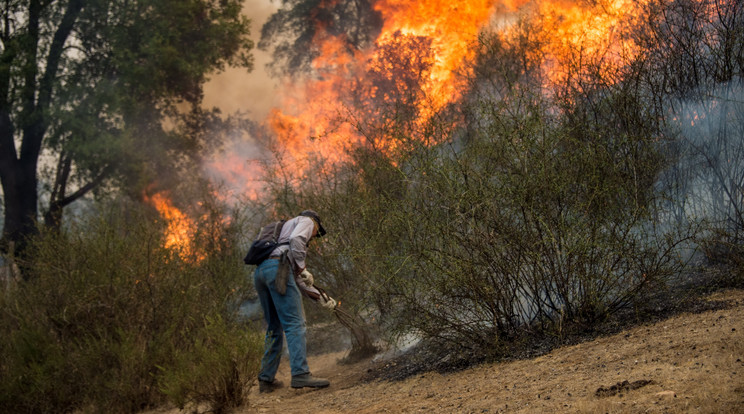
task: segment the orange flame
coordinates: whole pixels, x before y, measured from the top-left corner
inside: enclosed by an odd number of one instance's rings
[[[194,221],[173,205],[172,201],[163,192],[158,192],[151,196],[145,195],[145,201],[152,205],[157,209],[161,216],[167,223],[164,246],[168,249],[176,250],[183,259],[190,260],[195,257],[197,262],[202,260],[203,256],[198,254],[194,256],[194,251],[192,243],[192,239],[196,229]]]
[[[386,136],[364,130],[364,121],[383,123],[384,108],[404,106],[415,119],[411,123],[414,131],[444,107],[461,99],[465,87],[462,74],[468,70],[464,63],[474,56],[478,33],[488,25],[508,35],[517,19],[524,18],[541,26],[541,50],[529,51],[545,58],[544,70],[550,82],[563,82],[570,76],[583,76],[567,72],[568,65],[579,51],[582,57],[602,64],[602,71],[610,71],[626,57],[638,52],[635,45],[622,34],[622,24],[649,0],[600,0],[581,2],[562,0],[533,1],[525,0],[471,0],[464,2],[437,0],[376,0],[373,7],[382,17],[382,29],[373,46],[364,50],[350,51],[343,37],[334,36],[319,26],[314,39],[315,48],[320,54],[313,62],[313,73],[303,78],[286,79],[281,90],[281,104],[270,112],[264,124],[275,134],[282,161],[301,174],[306,171],[313,156],[320,156],[331,165],[345,159],[348,147],[361,142],[368,142],[383,150],[394,150],[396,144]],[[414,139],[432,139],[423,133],[411,133]]]
[[[379,0],[373,5],[383,18],[383,27],[373,49],[350,53],[343,46],[342,39],[321,33],[315,39],[322,54],[314,61],[315,77],[302,83],[288,82],[286,90],[293,94],[286,97],[280,109],[274,109],[268,120],[282,147],[294,160],[305,161],[313,153],[320,154],[329,161],[343,160],[345,148],[363,138],[352,125],[349,94],[361,87],[360,93],[367,99],[378,100],[386,98],[379,85],[370,81],[370,74],[374,73],[394,82],[403,75],[402,70],[420,70],[424,67],[393,66],[387,54],[392,50],[399,54],[398,59],[405,60],[425,52],[432,54],[423,77],[416,85],[422,93],[413,103],[418,108],[419,123],[424,122],[435,112],[460,98],[463,85],[458,73],[476,48],[471,47],[477,39],[478,32],[493,19],[496,11],[502,14],[516,13],[528,4],[527,0],[501,2],[498,8],[496,0],[477,0],[465,2],[454,2],[443,0]],[[552,55],[553,64],[545,68],[551,80],[558,81],[566,75],[559,69],[573,51],[579,50],[588,55],[608,52],[617,57],[631,53],[635,47],[616,33],[618,25],[638,7],[636,0],[608,0],[584,3],[557,0],[541,2],[533,11],[540,17],[545,32],[549,37],[543,53]],[[426,49],[409,50],[401,39],[426,39]],[[619,59],[607,59],[609,65]],[[400,100],[400,95],[386,97]]]
[[[383,0],[376,3],[375,7],[383,16],[384,24],[382,32],[378,40],[378,44],[384,44],[392,38],[396,32],[409,36],[423,37],[431,40],[431,49],[435,57],[426,83],[423,87],[428,96],[435,100],[434,106],[435,110],[458,98],[460,93],[460,81],[455,75],[465,58],[472,54],[472,44],[481,28],[487,23],[492,13],[495,0],[478,0],[463,2],[455,2],[444,0],[413,1],[409,0]]]
[[[571,59],[581,58],[600,65],[601,73],[612,73],[613,67],[622,64],[639,50],[632,40],[623,36],[622,25],[631,17],[635,15],[639,8],[645,4],[647,0],[602,0],[592,3],[579,4],[563,1],[541,2],[538,13],[541,17],[540,21],[547,41],[543,51],[549,56],[546,69],[549,79],[554,83],[565,82],[567,75],[566,70]]]
[[[418,107],[419,122],[423,122],[445,105],[459,98],[461,87],[456,73],[463,60],[472,53],[471,43],[475,41],[478,31],[487,23],[495,0],[478,0],[465,3],[440,0],[379,0],[374,7],[383,17],[384,25],[373,49],[349,53],[342,39],[320,32],[315,37],[320,55],[314,62],[315,77],[298,82],[290,80],[284,90],[293,92],[286,96],[280,108],[272,111],[267,122],[277,136],[283,150],[296,162],[305,163],[311,155],[318,154],[333,162],[344,159],[344,152],[349,146],[363,139],[349,112],[354,99],[366,99],[380,103],[387,99],[397,99],[397,95],[385,96],[379,84],[370,81],[370,74],[381,76],[400,93],[409,85],[394,82],[401,73],[415,81],[422,94],[411,103]],[[406,69],[404,61],[420,53],[431,54],[430,61],[408,69],[421,71],[422,79],[415,79],[394,69]],[[393,67],[395,59],[385,53],[396,50],[402,54],[396,59],[404,64]],[[404,47],[418,43],[406,39],[424,39],[415,50]]]

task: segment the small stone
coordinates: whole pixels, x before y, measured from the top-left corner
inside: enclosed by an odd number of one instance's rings
[[[658,392],[654,395],[661,398],[676,398],[676,392],[669,390],[665,391]]]

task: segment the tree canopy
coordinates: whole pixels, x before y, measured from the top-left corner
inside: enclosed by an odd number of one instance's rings
[[[194,133],[216,117],[215,111],[201,109],[202,89],[210,74],[229,65],[252,69],[252,42],[249,38],[249,20],[241,14],[240,0],[106,0],[28,1],[6,0],[2,2],[0,25],[0,172],[4,201],[3,246],[12,241],[21,246],[27,235],[35,233],[40,203],[47,206],[47,223],[58,224],[63,206],[96,189],[143,186],[165,171],[188,165],[206,145],[204,134]]]

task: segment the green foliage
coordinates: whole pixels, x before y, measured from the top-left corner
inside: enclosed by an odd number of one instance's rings
[[[39,205],[38,193],[47,192],[49,208],[44,221],[51,226],[59,226],[64,207],[87,194],[116,190],[137,194],[157,179],[171,178],[195,165],[210,141],[217,141],[217,135],[200,133],[197,127],[220,119],[215,112],[201,108],[204,87],[209,75],[230,65],[252,70],[253,62],[250,53],[253,43],[249,36],[250,21],[243,15],[241,1],[182,0],[92,1],[69,0],[65,1],[5,2],[0,10],[0,171],[5,203],[3,241],[14,241],[19,254],[23,253],[24,237],[35,233]],[[48,156],[44,163],[38,163],[42,152]],[[20,155],[15,146],[25,148]]]
[[[392,321],[401,332],[413,329],[425,336],[454,342],[459,348],[497,351],[497,341],[529,330],[552,332],[567,322],[587,326],[630,304],[640,289],[662,283],[674,271],[672,249],[678,239],[667,240],[650,219],[648,201],[637,202],[633,196],[646,190],[624,172],[624,163],[617,160],[618,152],[603,145],[634,146],[630,136],[622,142],[603,142],[601,135],[582,141],[558,124],[550,124],[550,115],[530,105],[522,117],[509,117],[501,111],[495,119],[481,112],[482,128],[454,155],[432,150],[433,161],[409,180],[416,183],[416,191],[407,195],[408,209],[401,211],[394,228],[414,227],[407,241],[412,258],[407,276],[389,279],[383,294],[395,297]],[[651,161],[625,159],[641,172],[659,168]]]
[[[260,339],[239,322],[236,308],[246,293],[246,279],[235,244],[235,229],[223,223],[220,215],[204,215],[200,228],[212,230],[197,233],[192,240],[200,254],[183,258],[178,250],[163,248],[163,222],[153,219],[154,211],[120,200],[105,207],[99,215],[58,234],[44,234],[34,244],[30,280],[3,291],[0,330],[2,335],[0,373],[0,404],[5,412],[134,412],[170,401],[180,405],[190,402],[210,404],[215,411],[244,403],[243,387],[255,378],[261,345]]]
[[[173,349],[173,361],[171,368],[161,367],[162,372],[158,379],[160,388],[180,409],[190,404],[208,403],[214,413],[220,413],[241,405],[247,400],[245,385],[258,372],[260,365],[260,356],[263,352],[261,338],[257,333],[246,330],[236,331],[225,323],[224,319],[218,316],[214,318],[205,318],[202,325],[191,334],[192,342],[188,348]]]

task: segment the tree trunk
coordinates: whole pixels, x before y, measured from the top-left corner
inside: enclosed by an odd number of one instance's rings
[[[14,126],[11,114],[14,105],[9,94],[10,64],[17,56],[6,49],[2,54],[0,61],[4,64],[0,69],[0,180],[4,194],[5,218],[2,236],[3,246],[11,241],[15,242],[16,257],[25,259],[28,237],[37,233],[38,197],[37,189],[38,185],[37,166],[43,140],[47,127],[46,113],[52,101],[54,83],[65,48],[65,44],[73,28],[75,22],[83,6],[83,0],[71,0],[51,40],[48,54],[42,61],[47,61],[40,77],[39,66],[38,47],[40,40],[40,29],[43,10],[48,4],[39,0],[30,0],[28,6],[29,13],[23,53],[24,62],[21,66],[20,112],[19,124]],[[23,133],[19,154],[16,148],[16,128]],[[27,272],[23,272],[25,277],[29,277]]]
[[[52,231],[59,232],[61,226],[63,207],[62,201],[65,197],[69,177],[71,170],[72,162],[71,158],[67,156],[66,151],[62,150],[57,167],[55,179],[50,198],[49,210],[44,215],[44,222],[46,227]]]
[[[25,257],[28,238],[37,233],[36,221],[38,210],[37,204],[38,198],[37,191],[36,160],[18,160],[10,154],[1,154],[0,159],[0,175],[4,196],[4,223],[2,239],[3,249],[10,242],[15,242],[15,254],[22,261]],[[28,276],[24,271],[24,277]]]
[[[100,185],[113,169],[112,165],[105,167],[94,179],[71,194],[67,196],[67,187],[72,165],[72,160],[63,150],[59,160],[54,184],[50,198],[49,208],[44,214],[44,222],[46,227],[50,230],[57,232],[60,230],[64,207],[81,198]]]

